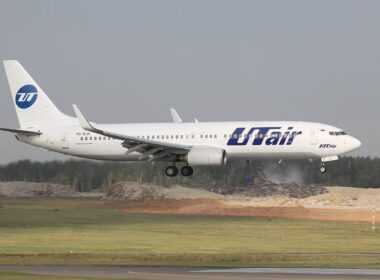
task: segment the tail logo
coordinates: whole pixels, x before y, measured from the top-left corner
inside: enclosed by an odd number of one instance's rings
[[[34,104],[37,99],[38,95],[37,89],[35,86],[31,85],[23,85],[18,91],[16,95],[15,100],[17,106],[22,109],[26,109],[30,107]]]

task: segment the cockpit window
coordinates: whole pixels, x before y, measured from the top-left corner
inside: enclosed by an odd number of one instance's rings
[[[347,134],[343,131],[339,131],[335,132],[331,131],[330,130],[329,135],[338,136],[345,135]]]

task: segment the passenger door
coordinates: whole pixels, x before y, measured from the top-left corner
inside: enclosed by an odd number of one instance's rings
[[[316,145],[318,141],[318,134],[316,130],[312,130],[311,132],[310,139],[310,144],[312,145]]]

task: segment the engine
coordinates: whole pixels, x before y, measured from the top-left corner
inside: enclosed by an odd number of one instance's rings
[[[192,166],[207,165],[225,165],[227,159],[225,150],[223,149],[212,147],[208,147],[204,146],[206,147],[193,147],[188,153],[186,159],[187,163]]]

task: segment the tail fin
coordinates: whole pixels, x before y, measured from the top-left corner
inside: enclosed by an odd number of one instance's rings
[[[18,61],[12,60],[3,61],[5,69],[16,111],[21,128],[27,128],[54,125],[63,125],[72,123],[75,119],[60,112],[43,91],[26,71]]]

